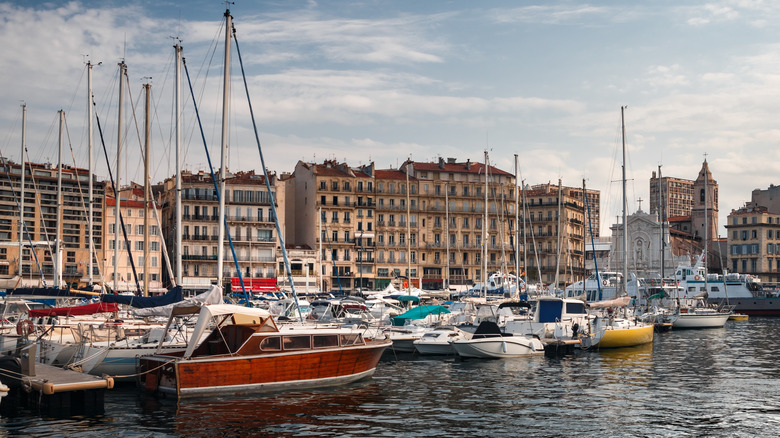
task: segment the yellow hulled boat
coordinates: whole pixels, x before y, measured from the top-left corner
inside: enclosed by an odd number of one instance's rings
[[[747,314],[735,313],[730,315],[728,319],[730,320],[737,321],[747,321],[749,318]]]
[[[654,338],[654,329],[653,325],[640,322],[636,323],[623,319],[611,321],[612,323],[608,324],[600,341],[596,346],[598,348],[612,348],[631,347],[645,344],[652,343]]]

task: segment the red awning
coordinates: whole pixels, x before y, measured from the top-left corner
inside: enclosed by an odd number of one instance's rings
[[[63,307],[44,309],[34,309],[29,311],[29,316],[32,317],[57,316],[66,316],[89,315],[97,313],[115,312],[118,311],[118,303],[108,303],[100,302],[86,305],[67,307]]]
[[[261,293],[267,293],[278,292],[277,280],[274,278],[243,278],[244,287],[249,291]],[[241,291],[241,281],[237,278],[231,278],[232,291]]]

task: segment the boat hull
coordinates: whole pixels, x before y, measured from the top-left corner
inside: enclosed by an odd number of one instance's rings
[[[183,398],[217,394],[237,394],[330,386],[350,383],[373,375],[383,351],[390,345],[391,341],[373,341],[361,346],[246,356],[231,356],[227,355],[196,357],[185,360],[175,356],[159,355],[140,358],[139,372],[143,373],[143,385],[149,391],[176,395]]]
[[[596,348],[618,348],[636,346],[653,342],[654,328],[653,324],[646,325],[627,328],[613,329],[607,329],[598,343]]]
[[[780,316],[780,298],[775,297],[771,298],[764,297],[756,298],[741,298],[717,299],[709,298],[709,302],[716,305],[727,304],[733,307],[734,312],[746,314],[752,316]]]
[[[494,337],[454,341],[452,345],[458,355],[462,357],[485,358],[503,358],[542,355],[544,354],[544,345],[540,340],[533,338],[521,338],[505,336],[503,337]]]
[[[449,342],[444,343],[440,342],[435,343],[433,342],[418,342],[420,341],[414,343],[414,346],[417,352],[422,355],[448,355],[455,354],[455,351],[452,346]]]
[[[688,314],[680,314],[676,321],[672,324],[675,329],[695,329],[718,328],[722,328],[729,318],[729,314],[725,313],[723,314],[701,315],[693,313]]]

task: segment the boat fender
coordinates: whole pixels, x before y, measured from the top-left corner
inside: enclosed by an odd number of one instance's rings
[[[55,393],[54,386],[55,385],[51,382],[47,382],[43,384],[42,389],[42,393],[45,395],[51,395]]]
[[[502,341],[502,351],[503,353],[507,353],[507,351],[506,342]]]
[[[25,336],[35,331],[34,323],[30,319],[26,319],[18,322],[16,327],[17,335]]]
[[[579,329],[579,325],[578,323],[574,323],[572,326],[572,336],[574,339],[577,335]]]

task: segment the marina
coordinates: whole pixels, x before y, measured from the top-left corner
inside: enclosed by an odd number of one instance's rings
[[[28,410],[4,411],[0,421],[6,433],[30,436],[68,435],[89,436],[213,436],[220,433],[239,436],[475,436],[522,436],[541,437],[567,435],[586,436],[775,436],[777,408],[780,403],[780,375],[775,364],[776,352],[780,350],[780,320],[756,317],[747,322],[730,321],[721,329],[671,331],[657,335],[652,344],[633,348],[582,352],[560,358],[540,356],[494,360],[385,354],[379,363],[374,378],[335,388],[270,393],[250,396],[214,396],[180,401],[151,397],[132,385],[122,385],[106,392],[105,413],[94,417],[48,418]]]

